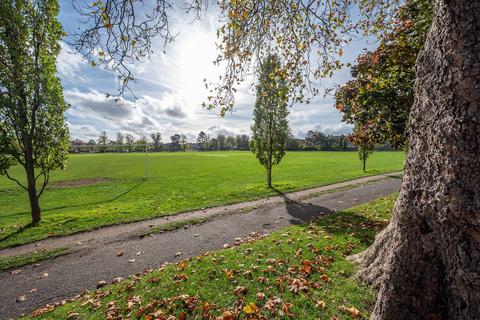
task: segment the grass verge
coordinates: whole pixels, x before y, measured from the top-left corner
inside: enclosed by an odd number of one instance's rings
[[[396,194],[363,205],[318,219],[307,225],[285,228],[268,235],[253,235],[237,242],[239,246],[206,254],[164,266],[159,269],[146,271],[143,275],[132,276],[92,292],[86,292],[74,300],[62,305],[51,305],[37,310],[31,315],[41,319],[103,319],[108,318],[153,319],[330,319],[367,319],[374,303],[376,293],[369,288],[358,284],[353,277],[355,272],[354,266],[346,260],[346,256],[364,250],[373,242],[375,234],[388,223]]]
[[[13,268],[17,268],[28,264],[32,264],[40,261],[57,257],[68,253],[69,249],[65,247],[61,247],[63,248],[59,248],[48,250],[41,250],[30,254],[13,256],[10,257],[0,258],[0,271],[1,271]]]

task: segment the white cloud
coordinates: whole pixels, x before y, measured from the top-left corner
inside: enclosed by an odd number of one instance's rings
[[[77,54],[73,53],[73,51],[67,43],[61,41],[61,50],[57,60],[57,70],[60,76],[70,78],[77,77],[81,66],[84,62],[81,56]]]
[[[91,138],[95,139],[99,137],[100,132],[97,128],[91,125],[77,124],[73,124],[69,122],[67,122],[70,131],[70,135],[73,137]]]

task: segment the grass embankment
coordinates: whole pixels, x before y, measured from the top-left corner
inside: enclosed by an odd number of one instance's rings
[[[61,236],[115,224],[174,214],[179,212],[237,202],[273,195],[275,191],[266,187],[263,169],[250,152],[216,152],[212,153],[186,152],[180,153],[154,153],[149,155],[149,178],[145,180],[145,154],[87,154],[70,156],[65,170],[52,172],[50,185],[41,199],[43,222],[37,226],[30,226],[29,202],[26,192],[7,178],[0,176],[0,248],[23,244],[48,237]],[[289,152],[273,171],[274,188],[286,192],[362,177],[361,165],[356,152]],[[376,152],[369,158],[367,176],[401,170],[404,156],[403,152]],[[10,173],[22,181],[24,177],[21,168],[16,168]]]
[[[375,293],[367,287],[359,285],[354,278],[354,266],[346,260],[346,256],[364,250],[374,239],[375,234],[388,223],[395,196],[394,195],[321,218],[308,225],[285,228],[259,240],[254,237],[237,247],[218,251],[166,266],[139,276],[133,276],[120,282],[83,295],[78,299],[56,308],[49,313],[47,307],[36,314],[42,319],[101,319],[117,317],[139,319],[171,319],[308,319],[367,319],[374,303]]]
[[[41,250],[34,252],[30,254],[13,256],[10,257],[0,258],[0,271],[6,270],[8,269],[20,267],[28,264],[32,264],[40,261],[57,257],[61,255],[65,255],[69,252],[69,248],[65,248],[61,247],[63,248],[59,248],[48,250]]]

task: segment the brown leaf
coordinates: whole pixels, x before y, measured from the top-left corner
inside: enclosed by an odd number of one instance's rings
[[[259,300],[264,300],[265,298],[265,294],[261,292],[260,292],[256,294],[256,298]]]
[[[290,303],[283,303],[282,306],[282,310],[285,314],[286,315],[289,317],[293,317],[294,316],[292,312],[291,314],[290,308],[294,305]]]
[[[11,275],[13,276],[18,274],[22,272],[21,271],[20,269],[16,269],[16,270],[11,271]]]
[[[331,281],[329,276],[326,274],[325,274],[320,277],[324,282],[329,282]]]
[[[300,258],[303,252],[302,249],[300,249],[295,253],[295,257],[299,258],[299,256]]]
[[[186,262],[184,261],[182,261],[178,263],[177,262],[177,266],[178,270],[183,271],[186,267]]]
[[[234,291],[234,292],[237,296],[244,295],[248,292],[248,289],[246,287],[242,286],[237,286]]]
[[[342,311],[351,315],[352,317],[357,318],[361,317],[362,316],[360,311],[354,307],[350,307],[350,308],[343,305],[342,305],[338,308]]]

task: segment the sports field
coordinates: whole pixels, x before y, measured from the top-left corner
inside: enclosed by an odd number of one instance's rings
[[[66,169],[52,173],[51,183],[41,199],[43,222],[37,226],[29,226],[30,217],[27,193],[11,181],[0,175],[0,248],[29,242],[51,236],[59,236],[96,228],[107,225],[178,213],[183,211],[242,201],[275,194],[279,191],[285,192],[362,177],[361,165],[356,152],[289,152],[273,172],[273,183],[276,190],[268,189],[265,184],[264,171],[251,152],[213,152],[149,153],[149,177],[145,180],[145,153],[119,154],[86,154],[70,156]],[[401,170],[405,154],[401,152],[375,152],[367,162],[367,175]],[[12,171],[15,177],[23,178],[21,168]]]

